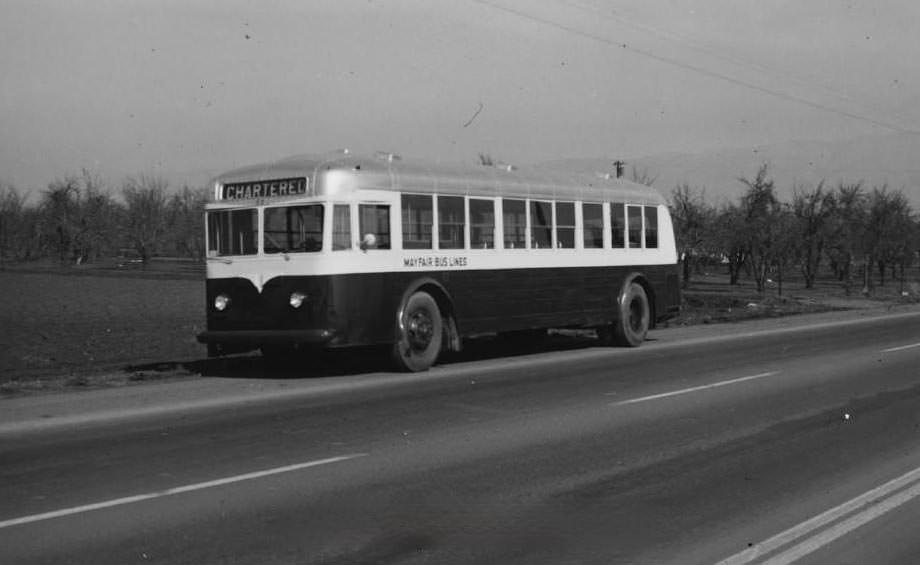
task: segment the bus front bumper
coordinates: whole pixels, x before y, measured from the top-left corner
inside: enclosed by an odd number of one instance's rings
[[[201,343],[212,345],[217,344],[237,345],[250,344],[256,346],[267,344],[326,344],[335,337],[335,331],[327,329],[309,329],[307,330],[228,330],[204,331],[197,336],[197,340]]]

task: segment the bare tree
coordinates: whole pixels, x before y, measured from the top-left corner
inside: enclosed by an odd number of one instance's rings
[[[205,189],[192,189],[185,185],[181,190],[171,196],[167,205],[168,228],[170,235],[169,239],[174,250],[179,255],[202,260],[204,256],[204,243],[203,222],[204,206],[207,200],[207,193]]]
[[[871,271],[874,266],[878,267],[879,285],[885,285],[885,264],[897,262],[905,253],[906,248],[910,245],[909,236],[912,224],[910,206],[904,194],[899,191],[889,191],[887,185],[880,187],[875,187],[869,196],[865,227],[864,268],[863,294],[868,294],[872,291]]]
[[[168,197],[167,192],[168,184],[164,179],[154,176],[142,175],[138,177],[129,178],[122,187],[122,195],[126,204],[124,223],[125,234],[132,247],[136,250],[142,262],[146,265],[150,258],[157,252],[168,229],[168,219],[167,212]]]
[[[838,280],[843,283],[845,291],[849,294],[852,286],[853,268],[856,256],[861,255],[864,242],[863,236],[866,222],[865,216],[867,196],[861,183],[849,184],[841,182],[834,193],[833,206],[830,220],[829,253],[832,265]]]
[[[716,213],[714,209],[705,203],[705,190],[694,191],[688,184],[684,183],[675,187],[671,194],[671,212],[673,217],[678,254],[682,267],[682,286],[686,289],[689,285],[693,270],[699,258],[703,255],[707,237],[712,230]]]
[[[789,205],[782,203],[775,212],[772,221],[775,231],[775,239],[773,243],[773,253],[772,268],[775,269],[778,295],[782,296],[785,276],[787,270],[796,257],[796,250],[801,242],[798,227],[798,220]]]
[[[781,234],[778,219],[783,207],[775,195],[773,181],[767,177],[767,165],[762,165],[753,181],[743,177],[739,179],[748,189],[741,199],[741,211],[745,223],[740,226],[747,242],[747,248],[753,269],[756,288],[760,292],[764,291],[769,268],[776,262],[779,251],[777,243]]]
[[[38,233],[44,249],[54,254],[60,262],[69,261],[79,263],[96,258],[113,250],[117,243],[118,220],[121,213],[119,205],[114,201],[100,177],[84,169],[81,176],[67,176],[63,179],[52,182],[43,194],[39,209]]]
[[[71,258],[74,235],[78,228],[79,221],[78,216],[80,194],[79,181],[76,177],[66,177],[62,180],[56,180],[49,184],[48,189],[43,193],[41,205],[40,204],[42,224],[40,231],[43,242],[43,246],[53,251],[59,262],[63,263]]]
[[[78,205],[73,245],[73,252],[78,262],[94,260],[103,255],[110,254],[117,246],[118,234],[118,222],[122,211],[99,176],[84,169],[80,181],[80,191],[78,195]]]
[[[790,226],[796,237],[792,244],[792,251],[800,267],[806,288],[813,288],[831,229],[831,222],[835,207],[834,193],[826,192],[823,180],[813,190],[795,186],[793,192],[792,212],[794,220]]]
[[[5,261],[10,258],[18,258],[19,252],[18,245],[22,238],[22,232],[26,227],[24,220],[25,197],[19,194],[14,187],[0,183],[0,268],[4,265]]]
[[[749,260],[749,243],[746,235],[744,214],[739,206],[735,204],[724,204],[719,210],[715,217],[714,228],[709,235],[710,241],[709,247],[722,255],[727,263],[729,274],[729,284],[735,285],[739,283],[741,271],[746,267]]]
[[[643,169],[640,173],[634,165],[631,166],[630,179],[631,181],[651,187],[657,179],[657,176],[651,176],[647,169]]]

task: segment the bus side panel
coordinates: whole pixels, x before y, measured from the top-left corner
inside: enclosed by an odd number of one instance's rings
[[[322,276],[286,276],[269,279],[260,293],[247,279],[209,279],[207,285],[209,330],[244,334],[255,332],[264,339],[266,332],[279,332],[277,339],[284,339],[282,333],[300,330],[314,330],[329,338],[317,338],[317,343],[330,347],[392,343],[395,339],[397,314],[404,293],[421,278],[431,278],[442,285],[453,302],[458,329],[464,335],[550,327],[587,327],[610,322],[616,315],[616,297],[626,277],[638,270],[634,267],[509,269],[492,271],[459,270],[455,271],[400,272]],[[677,310],[679,297],[675,265],[641,267],[652,289],[656,304],[656,318],[661,319]],[[226,312],[215,312],[211,306],[217,293],[231,295],[231,305]],[[296,290],[309,296],[306,306],[295,310],[288,305],[290,294]],[[244,344],[254,348],[262,344],[257,341]]]
[[[333,286],[336,290],[336,310],[344,313],[342,324],[338,327],[340,334],[331,345],[367,345],[390,343],[395,340],[396,314],[403,290],[399,290],[401,284],[391,272],[354,275],[337,275],[332,277],[334,281]]]
[[[599,324],[610,316],[615,298],[617,278],[609,268],[554,269],[550,268],[534,269],[511,269],[493,272],[484,282],[476,271],[463,272],[462,279],[455,274],[457,282],[449,288],[463,288],[465,292],[455,297],[458,322],[461,333],[468,334],[509,331],[534,328],[590,325],[594,323]]]
[[[642,272],[651,287],[655,302],[657,319],[662,319],[677,309],[679,298],[675,267],[671,265],[640,267],[607,267],[572,269],[513,269],[485,272],[469,271],[453,272],[445,286],[453,296],[459,329],[464,334],[470,334],[544,327],[569,327],[598,325],[611,321],[616,314],[616,298],[627,276],[635,272]]]

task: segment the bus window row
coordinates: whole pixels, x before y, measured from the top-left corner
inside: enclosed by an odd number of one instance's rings
[[[500,247],[507,249],[576,248],[578,243],[584,249],[605,247],[604,234],[607,228],[609,235],[608,247],[616,249],[658,247],[658,207],[617,203],[606,204],[609,219],[605,227],[603,203],[547,201],[503,198],[495,199],[466,198],[461,196],[439,196],[403,194],[400,203],[404,249],[434,249],[437,240],[437,249],[492,249],[496,247],[497,220],[501,223],[502,240]],[[466,224],[469,224],[469,246],[466,241]],[[496,202],[501,204],[501,213],[496,215]],[[576,207],[580,208],[580,223],[576,213]]]
[[[403,194],[400,200],[403,249],[422,250],[503,249],[602,249],[658,248],[658,209],[654,206],[613,203],[565,202],[503,198],[499,199]],[[325,204],[313,203],[264,208],[262,250],[266,254],[282,254],[323,250]],[[357,204],[360,241],[356,242],[352,235],[352,207],[347,204],[332,204],[332,236],[331,249],[335,251],[352,249],[357,245],[365,249],[391,249],[390,204]],[[258,209],[210,211],[208,217],[208,248],[211,255],[257,255]],[[497,232],[503,234],[500,242],[495,241]]]

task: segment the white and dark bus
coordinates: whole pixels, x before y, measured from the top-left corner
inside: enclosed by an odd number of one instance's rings
[[[268,357],[303,348],[389,345],[398,368],[411,371],[427,370],[444,350],[460,350],[463,339],[496,332],[524,334],[548,328],[595,329],[602,340],[635,348],[644,341],[648,329],[679,310],[677,259],[671,220],[665,200],[653,189],[613,176],[404,160],[390,153],[363,157],[346,153],[299,156],[230,171],[214,180],[213,200],[207,204],[207,329],[197,337],[212,356],[260,349]]]

